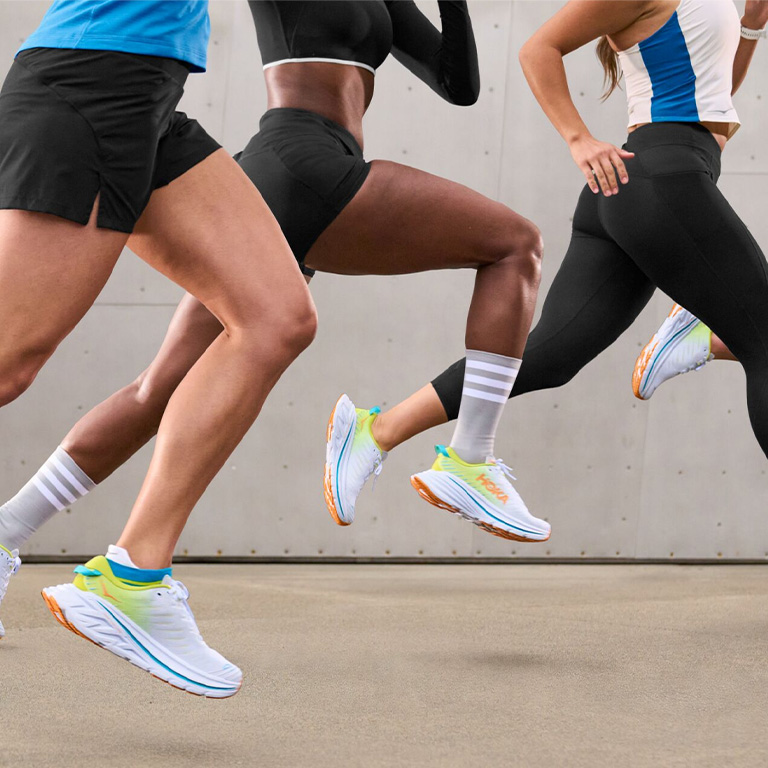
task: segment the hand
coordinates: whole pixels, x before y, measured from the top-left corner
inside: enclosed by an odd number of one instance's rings
[[[742,23],[746,28],[751,29],[759,30],[764,28],[768,22],[768,0],[747,0],[744,15],[742,19]]]
[[[609,143],[599,141],[591,136],[577,138],[570,143],[570,149],[574,160],[585,175],[589,188],[597,195],[601,189],[606,197],[619,193],[619,186],[617,180],[617,173],[622,184],[626,184],[629,179],[623,160],[635,157],[634,153],[618,148]]]

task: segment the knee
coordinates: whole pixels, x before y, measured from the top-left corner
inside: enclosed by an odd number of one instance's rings
[[[310,298],[300,306],[293,306],[270,319],[270,325],[271,347],[283,363],[288,364],[301,354],[314,340],[317,330],[317,314],[313,303]]]
[[[284,321],[281,336],[281,343],[288,353],[296,357],[312,344],[317,333],[318,321],[316,309],[313,302],[309,300],[304,305],[293,312],[291,317]]]
[[[49,352],[36,352],[17,356],[14,360],[4,363],[0,362],[0,408],[12,402],[22,395],[31,385],[45,362],[53,351]]]
[[[571,359],[566,355],[555,355],[550,351],[541,353],[527,347],[523,356],[524,362],[514,386],[512,396],[517,396],[531,392],[559,388],[569,383],[579,372],[583,366],[578,361]]]
[[[543,254],[543,240],[539,228],[532,222],[520,216],[509,210],[507,223],[501,230],[491,249],[492,261],[496,263],[502,262],[511,268],[523,279],[538,286],[541,273],[541,265]]]

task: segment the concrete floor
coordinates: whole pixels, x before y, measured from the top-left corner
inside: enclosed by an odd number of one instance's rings
[[[176,575],[187,583],[203,635],[242,668],[246,676],[242,692],[227,701],[209,701],[182,694],[60,628],[44,608],[38,589],[68,579],[69,566],[26,566],[14,579],[2,612],[9,635],[0,644],[0,766],[64,767],[91,764],[119,767],[254,766],[261,768],[520,766],[526,767],[761,766],[768,764],[768,570],[762,567],[593,566],[179,566]]]

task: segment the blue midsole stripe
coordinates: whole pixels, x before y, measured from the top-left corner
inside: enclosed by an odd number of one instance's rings
[[[694,326],[698,321],[698,319],[694,319],[685,326],[677,331],[662,347],[659,351],[658,355],[655,356],[652,364],[646,375],[643,390],[644,392],[653,371],[665,349],[677,338],[682,334],[686,332]]]
[[[336,464],[336,498],[340,513],[344,515],[339,492],[339,474],[340,464],[350,437],[356,426],[356,413],[355,418],[352,423],[338,457]]]
[[[235,685],[224,687],[214,686],[194,680],[185,676],[174,670],[156,657],[150,652],[112,610],[105,605],[101,600],[97,598],[97,604],[111,615],[144,653],[156,663],[177,677],[198,686],[214,690],[231,690],[236,687]]]
[[[447,473],[446,474],[448,479],[452,482],[479,507],[492,518],[503,524],[520,532],[537,535],[541,535],[542,532],[528,530],[513,524],[503,519],[498,517],[491,512],[482,504],[475,499],[457,480]]]

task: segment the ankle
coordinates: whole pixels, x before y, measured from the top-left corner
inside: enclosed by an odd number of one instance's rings
[[[150,545],[145,546],[140,542],[129,543],[122,539],[115,545],[125,551],[128,561],[121,564],[145,570],[160,570],[167,569],[172,567],[172,556],[154,546]],[[112,559],[113,555],[108,551],[107,557]],[[117,562],[121,562],[123,558],[116,557]]]
[[[396,447],[400,442],[392,429],[391,421],[389,412],[381,412],[373,421],[371,428],[371,433],[379,448],[383,451],[388,453]]]
[[[724,360],[731,360],[735,362],[736,358],[730,351],[726,345],[722,342],[716,334],[712,333],[711,335],[710,350],[715,359]]]

